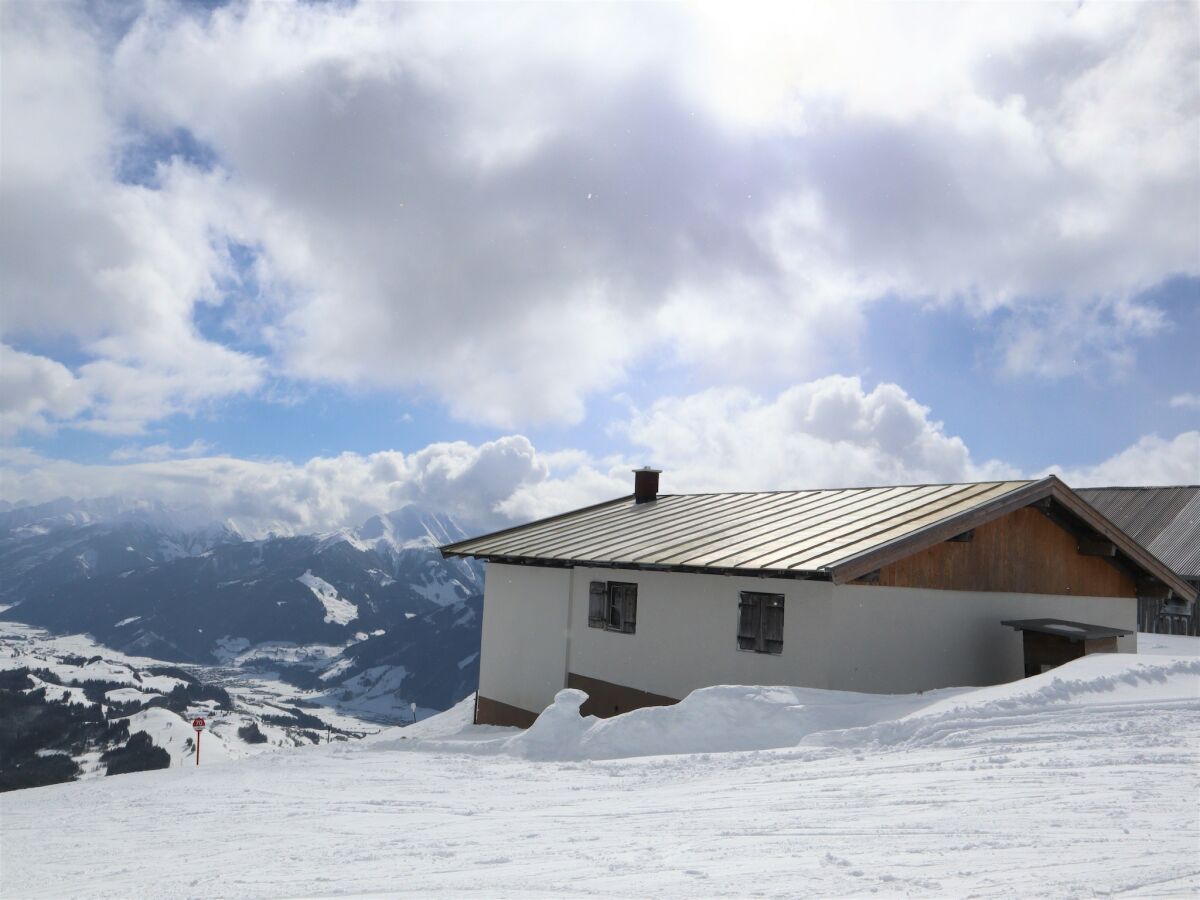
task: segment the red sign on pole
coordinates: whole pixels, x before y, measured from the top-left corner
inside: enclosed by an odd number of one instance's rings
[[[192,720],[192,726],[196,733],[196,765],[199,766],[200,756],[200,741],[201,733],[205,726],[205,721],[202,717],[197,717]]]

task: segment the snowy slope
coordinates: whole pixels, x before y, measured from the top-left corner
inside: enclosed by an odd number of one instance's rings
[[[1177,656],[1116,656],[1077,662],[1011,686],[879,699],[769,688],[718,691],[642,717],[572,722],[563,707],[528,732],[471,726],[469,701],[410,729],[391,729],[369,742],[316,747],[205,768],[179,768],[0,795],[1,895],[6,896],[452,896],[505,897],[897,896],[954,897],[1194,896],[1199,890],[1200,659]],[[741,746],[773,749],[694,752],[705,728]],[[540,729],[558,761],[532,760],[522,744]],[[609,759],[584,759],[602,731]],[[787,711],[782,734],[763,710]]]
[[[296,580],[310,589],[325,609],[324,622],[345,625],[358,617],[358,609],[356,605],[338,595],[337,589],[326,581],[314,575],[310,569]]]
[[[34,690],[44,690],[48,701],[64,700],[90,707],[99,696],[89,699],[82,685],[99,683],[104,702],[96,710],[114,722],[127,721],[130,736],[145,731],[156,746],[168,751],[172,765],[190,764],[194,750],[191,718],[202,715],[209,725],[202,739],[202,756],[210,764],[306,745],[325,738],[346,739],[378,729],[353,715],[338,698],[297,688],[241,670],[193,666],[190,671],[151,658],[126,655],[101,646],[83,635],[57,636],[18,623],[0,622],[0,671],[27,670]],[[185,706],[172,709],[148,705],[163,702],[174,689],[201,685],[195,673],[204,674],[203,682],[226,691],[229,703],[212,699],[213,695],[185,697]],[[107,767],[100,761],[100,752],[112,746],[90,746],[71,754],[84,769],[80,777],[102,777]],[[247,741],[238,730],[256,728],[264,740]],[[42,748],[53,746],[63,735],[43,735]],[[295,660],[298,649],[278,648],[279,653]],[[385,698],[373,695],[370,700],[377,708],[385,707]],[[0,772],[14,764],[12,760],[0,758]],[[111,704],[121,704],[125,709],[111,710]]]

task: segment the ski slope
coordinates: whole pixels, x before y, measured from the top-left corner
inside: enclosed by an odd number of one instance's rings
[[[1200,891],[1200,663],[1189,644],[1145,654],[1094,656],[1010,685],[883,698],[794,688],[717,688],[695,693],[683,703],[602,721],[578,717],[576,694],[567,691],[529,731],[470,726],[470,701],[435,718],[349,745],[320,746],[196,769],[191,766],[0,795],[0,894],[6,897],[191,897],[398,896],[559,897],[856,896],[985,897],[1196,896]]]

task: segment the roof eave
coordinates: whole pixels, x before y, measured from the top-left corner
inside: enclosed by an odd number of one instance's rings
[[[487,559],[487,554],[478,554],[462,548],[485,540],[489,540],[534,526],[572,517],[604,507],[633,499],[633,494],[604,501],[588,506],[535,520],[518,525],[443,545],[437,547],[443,558],[458,557],[472,557]]]
[[[719,575],[734,577],[771,578],[790,580],[812,580],[827,581],[831,580],[830,572],[824,569],[763,569],[728,567],[713,567],[676,564],[659,564],[625,561],[531,557],[500,554],[474,554],[449,551],[446,556],[473,557],[484,561],[507,565],[515,565],[548,568],[599,568],[654,572],[676,572],[690,574]]]

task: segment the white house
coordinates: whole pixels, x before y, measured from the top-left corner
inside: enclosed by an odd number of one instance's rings
[[[673,703],[699,687],[717,684],[781,684],[884,693],[997,683],[1022,677],[1030,654],[1047,641],[1056,661],[1097,648],[1135,650],[1138,596],[1195,597],[1193,588],[1053,476],[1042,480],[755,493],[659,495],[657,470],[637,470],[634,495],[443,547],[444,556],[473,556],[487,561],[477,723],[528,725],[563,687],[577,687],[590,694],[582,712],[604,716],[647,705]],[[1121,635],[1084,643],[1085,635]]]

